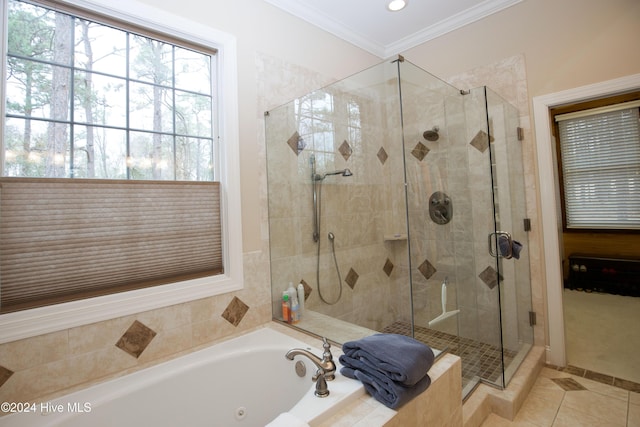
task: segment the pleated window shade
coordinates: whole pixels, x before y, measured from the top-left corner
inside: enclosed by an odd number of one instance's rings
[[[218,274],[223,272],[220,211],[220,191],[218,182],[132,181],[19,178],[0,178],[0,312],[8,312]]]
[[[616,108],[609,107],[597,109],[590,113],[572,113],[556,116],[560,132],[560,146],[563,178],[566,228],[571,229],[640,229],[640,127],[638,101]]]

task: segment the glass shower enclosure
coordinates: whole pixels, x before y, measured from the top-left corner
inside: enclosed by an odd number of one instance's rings
[[[452,352],[462,358],[463,398],[481,381],[504,388],[533,343],[533,331],[528,319],[531,305],[524,183],[517,110],[486,87],[462,92],[400,57],[300,97],[265,113],[272,296],[274,320],[282,320],[282,297],[289,284],[303,286],[305,297],[301,320],[293,326],[341,343],[378,332],[397,333],[415,337],[437,350]]]

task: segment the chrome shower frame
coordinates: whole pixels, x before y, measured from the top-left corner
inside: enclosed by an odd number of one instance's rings
[[[319,223],[318,200],[317,189],[318,181],[316,171],[316,166],[315,155],[312,154],[310,157],[311,175],[312,188],[313,208],[313,238],[314,242],[318,242],[319,238]]]

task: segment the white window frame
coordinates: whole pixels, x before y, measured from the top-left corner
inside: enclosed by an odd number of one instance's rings
[[[587,148],[577,148],[583,146],[585,138],[590,138],[592,133],[598,134],[601,141],[607,140],[608,147],[613,147],[605,154],[598,150],[606,162],[607,172],[615,166],[616,177],[625,184],[636,171],[627,169],[631,167],[627,162],[630,156],[638,155],[629,152],[633,147],[640,148],[638,139],[627,136],[633,127],[637,129],[637,113],[640,101],[625,101],[601,107],[588,108],[554,116],[559,131],[557,136],[562,162],[564,207],[564,228],[570,232],[639,230],[633,203],[636,193],[627,187],[614,197],[609,205],[617,205],[615,209],[610,210],[601,206],[600,197],[594,206],[595,197],[589,196],[584,200],[571,191],[569,174],[578,175],[582,189],[587,183],[598,188],[605,184],[611,186],[610,175],[606,175],[600,168],[599,158]],[[631,118],[620,129],[618,125],[622,119],[619,114],[622,110],[631,112],[636,116]],[[616,115],[616,127],[608,124],[599,118],[604,114]],[[573,131],[565,135],[562,130],[562,125],[568,122],[574,126]],[[585,122],[589,124],[589,134],[578,129],[576,123],[583,126]],[[589,170],[585,171],[585,162],[589,162]],[[619,152],[624,149],[627,157]],[[611,132],[619,132],[612,137]],[[622,220],[619,212],[624,212]],[[599,219],[593,219],[594,214]]]
[[[235,37],[229,34],[133,0],[110,0],[108,5],[98,0],[60,0],[70,5],[85,9],[216,49],[218,59],[215,85],[218,89],[217,106],[219,113],[219,129],[221,201],[221,213],[223,241],[224,274],[125,292],[0,315],[0,343],[8,342],[83,325],[191,301],[243,289],[242,238],[241,215],[237,83],[237,50]],[[2,25],[5,31],[0,36],[2,60],[0,67],[0,75],[6,76],[6,25]],[[4,135],[5,97],[4,81],[0,87],[0,133]],[[7,1],[1,0],[0,23],[6,19]],[[0,149],[0,156],[4,156],[4,149]]]

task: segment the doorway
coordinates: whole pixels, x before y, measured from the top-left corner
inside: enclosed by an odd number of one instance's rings
[[[547,342],[547,362],[559,366],[567,366],[564,311],[563,306],[564,294],[560,235],[561,225],[558,218],[559,198],[556,184],[557,178],[553,137],[551,131],[552,125],[549,114],[550,109],[557,106],[622,93],[640,88],[640,73],[630,76],[532,98],[533,99],[538,169],[538,186],[541,194],[540,203],[543,240],[543,256],[545,268],[548,331]]]

